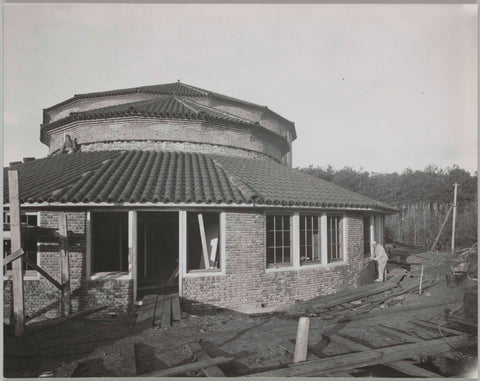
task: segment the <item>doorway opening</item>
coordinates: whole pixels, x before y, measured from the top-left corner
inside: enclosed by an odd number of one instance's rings
[[[173,293],[178,292],[179,253],[178,212],[138,212],[138,234],[137,241],[138,245],[137,260],[137,299],[141,300],[145,295],[157,293]]]

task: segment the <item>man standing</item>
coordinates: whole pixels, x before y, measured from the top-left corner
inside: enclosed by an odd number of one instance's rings
[[[375,280],[375,282],[382,282],[384,281],[384,277],[386,265],[388,260],[388,257],[383,247],[375,241],[372,242],[372,247],[373,251],[371,259],[377,261],[378,265],[378,279]]]

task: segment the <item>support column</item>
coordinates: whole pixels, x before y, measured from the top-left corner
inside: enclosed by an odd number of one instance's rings
[[[327,223],[327,215],[326,213],[322,213],[321,218],[321,249],[321,263],[325,265],[328,264],[328,244]]]
[[[129,258],[129,264],[128,269],[130,277],[133,281],[133,304],[137,301],[137,254],[138,249],[137,240],[138,240],[137,233],[137,211],[130,210],[128,213],[128,236]]]
[[[187,211],[179,211],[179,271],[179,296],[182,297],[183,295],[183,277],[186,272],[187,265],[186,264],[187,256],[186,258],[187,250]]]
[[[86,229],[86,243],[87,247],[86,268],[86,275],[87,279],[89,279],[92,273],[93,248],[92,235],[92,225],[91,212],[87,212],[86,215],[87,222]]]
[[[293,266],[296,268],[300,267],[300,243],[299,239],[300,221],[300,216],[298,212],[295,212],[292,218],[292,235],[291,240],[292,244]]]
[[[9,199],[10,221],[11,243],[11,252],[13,253],[21,248],[21,235],[20,212],[18,172],[9,170],[8,173]],[[15,335],[16,337],[24,335],[24,295],[23,274],[22,259],[18,258],[12,262],[13,294],[13,304],[15,324]]]

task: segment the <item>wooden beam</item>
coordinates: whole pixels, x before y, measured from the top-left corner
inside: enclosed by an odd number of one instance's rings
[[[196,361],[201,361],[210,359],[210,357],[205,350],[201,347],[199,343],[190,343],[185,346],[186,349],[194,359]],[[202,371],[206,377],[226,377],[224,373],[216,366],[211,366],[206,368],[202,368]]]
[[[453,204],[452,203],[443,222],[438,233],[430,250],[433,251],[434,251],[442,232],[446,224],[450,214],[452,212],[453,208]]]
[[[449,333],[453,335],[459,335],[464,334],[464,332],[445,327],[445,326],[419,319],[415,320],[411,322],[421,327],[428,328],[429,328],[436,331],[440,334],[442,335],[445,333]]]
[[[156,307],[155,311],[154,324],[157,325],[161,325],[163,308],[165,297],[165,295],[158,295]]]
[[[200,214],[198,214],[198,219],[200,232],[202,247],[203,258],[205,267],[205,269],[209,269],[210,268],[210,264],[209,260],[208,251],[206,240],[204,225],[203,216],[200,212]]]
[[[178,375],[183,374],[190,371],[193,371],[210,367],[227,363],[234,359],[222,356],[213,358],[204,360],[192,363],[181,365],[167,369],[158,371],[155,371],[151,373],[140,375],[143,377],[169,377]]]
[[[7,266],[10,263],[24,255],[24,253],[23,249],[20,248],[3,259],[3,266]]]
[[[65,364],[60,367],[55,373],[55,377],[66,378],[71,378],[73,375],[79,364],[78,362],[72,362],[74,363]]]
[[[11,242],[11,249],[13,253],[22,248],[21,247],[21,233],[20,210],[19,192],[18,175],[18,171],[14,170],[8,170],[10,220]],[[13,306],[15,325],[15,337],[23,336],[25,323],[24,318],[24,293],[22,261],[18,259],[12,262],[13,294]]]
[[[24,256],[23,258],[22,256],[22,260],[27,263],[30,267],[38,272],[49,281],[57,288],[62,291],[63,290],[63,286],[43,269],[30,259],[28,257]]]
[[[46,320],[41,322],[34,325],[27,325],[27,333],[31,333],[36,332],[45,328],[51,327],[72,319],[78,317],[96,312],[107,307],[104,305],[96,306],[85,309],[74,313],[68,316],[52,320]]]
[[[451,349],[451,346],[457,345],[462,343],[467,339],[468,335],[460,335],[451,337],[424,341],[417,343],[400,345],[355,353],[335,356],[318,360],[308,361],[291,365],[287,368],[247,375],[251,377],[276,376],[280,377],[299,376],[315,376],[323,374],[327,371],[339,371],[379,364],[394,362],[409,358],[416,355],[427,353],[431,354]]]
[[[294,355],[295,351],[295,344],[289,341],[285,341],[281,343],[278,345],[293,355]],[[312,353],[307,351],[307,356],[306,360],[309,361],[319,359],[319,357]]]
[[[307,359],[308,343],[309,331],[309,327],[310,319],[307,317],[301,317],[299,320],[298,325],[296,341],[294,357],[294,363],[305,361]]]
[[[59,227],[60,245],[60,253],[61,283],[63,287],[61,296],[62,306],[62,310],[63,316],[68,316],[71,312],[70,278],[69,254],[68,245],[67,220],[66,214],[64,212],[60,212],[58,220]]]
[[[413,335],[411,335],[406,333],[398,330],[391,327],[380,324],[375,326],[375,330],[379,331],[383,334],[395,339],[399,339],[405,342],[418,342],[423,340],[418,337]]]
[[[157,299],[157,295],[148,295],[143,298],[142,305],[139,312],[137,316],[135,328],[138,330],[141,330],[150,328],[153,326],[153,322],[155,311]]]
[[[181,309],[179,300],[179,296],[178,294],[174,294],[173,296],[172,294],[172,317],[174,321],[180,321],[181,319]]]
[[[437,378],[443,378],[443,376],[420,367],[409,361],[400,361],[391,363],[384,364],[391,368],[406,374],[412,377],[416,377],[421,378],[425,377],[428,378],[432,377]]]
[[[171,322],[171,295],[166,295],[165,298],[163,306],[162,316],[161,323],[162,327],[169,327]]]

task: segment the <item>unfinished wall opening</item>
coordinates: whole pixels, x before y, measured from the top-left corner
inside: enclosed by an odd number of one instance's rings
[[[128,212],[95,212],[91,214],[92,232],[92,254],[91,259],[92,273],[119,272],[128,272]]]
[[[27,236],[27,239],[22,235],[22,248],[25,254],[29,259],[38,264],[37,245],[37,238],[34,236]],[[35,227],[39,226],[38,212],[28,212],[20,214],[20,220],[22,228],[29,227]],[[3,240],[3,256],[4,258],[11,254],[11,241],[8,237]],[[10,231],[10,213],[5,211],[3,213],[3,231]],[[28,276],[37,274],[35,270],[31,269],[25,262],[22,262],[22,266],[26,276]],[[9,265],[3,267],[3,275],[11,275],[12,271],[12,263],[7,264]]]
[[[179,251],[178,248],[178,212],[138,212],[138,232],[137,243],[138,247],[137,258],[137,281],[138,297],[156,290],[170,291],[175,292],[178,288]]]
[[[187,212],[187,259],[186,264],[187,272],[220,271],[221,266],[220,249],[221,245],[220,224],[220,213],[216,212],[201,213]]]

